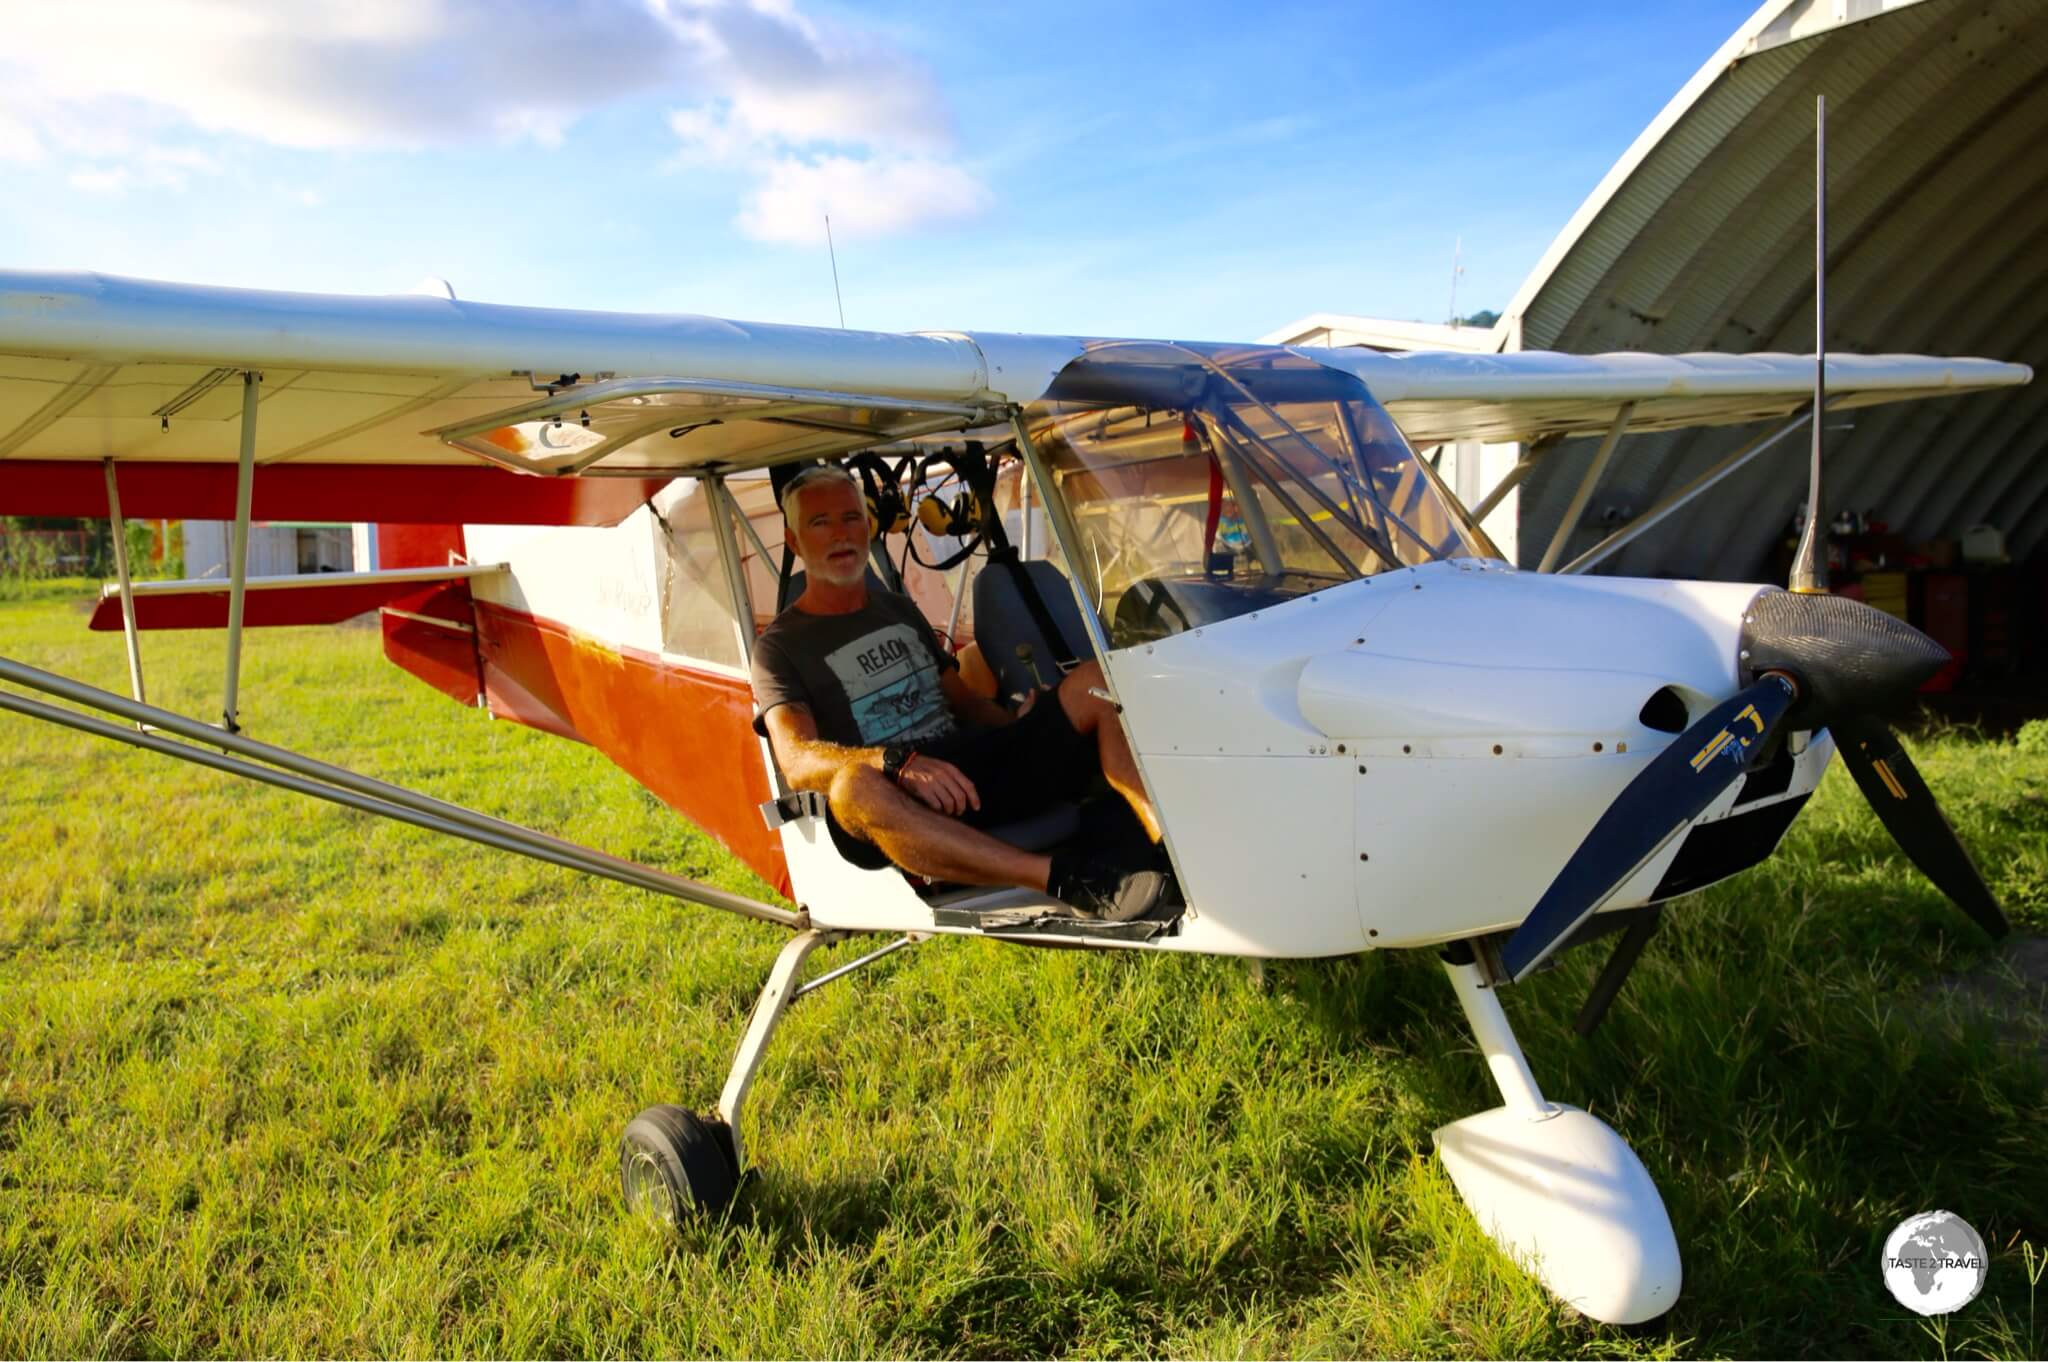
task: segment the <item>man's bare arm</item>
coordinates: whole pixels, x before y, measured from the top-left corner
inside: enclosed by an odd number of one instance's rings
[[[879,769],[882,763],[882,749],[850,747],[818,739],[816,722],[808,707],[786,702],[768,711],[765,721],[774,755],[786,781],[796,789],[827,792],[840,768],[859,761]]]
[[[786,780],[794,787],[830,794],[835,778],[846,766],[860,764],[881,770],[884,752],[879,748],[848,747],[819,739],[814,718],[806,707],[786,703],[769,710],[765,720],[774,754]],[[936,811],[955,816],[980,807],[978,792],[967,776],[949,762],[919,754],[898,776],[898,787]]]

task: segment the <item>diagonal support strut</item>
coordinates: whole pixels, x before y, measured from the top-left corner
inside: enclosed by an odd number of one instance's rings
[[[197,721],[0,657],[0,679],[127,720],[138,727],[128,728],[46,702],[0,690],[0,710],[38,719],[368,813],[680,899],[792,928],[806,926],[806,915],[589,848]]]
[[[261,375],[253,370],[244,372],[235,512],[230,547],[230,592],[225,689],[222,727],[230,734],[238,732],[238,691],[247,576],[247,556],[252,506],[257,407]]]

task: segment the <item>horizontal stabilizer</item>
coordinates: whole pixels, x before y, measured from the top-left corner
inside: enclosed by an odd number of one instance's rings
[[[667,478],[554,479],[528,476],[494,467],[294,462],[260,465],[252,482],[255,521],[375,522],[421,524],[516,524],[606,526],[618,523],[669,483]],[[120,501],[127,519],[234,519],[237,469],[233,463],[123,459],[117,463]],[[105,475],[100,463],[6,458],[0,482],[0,515],[103,518],[108,515]],[[232,454],[232,437],[219,442]]]
[[[433,586],[504,570],[502,565],[402,569],[378,572],[259,577],[248,579],[244,617],[245,627],[333,624],[396,602]],[[144,630],[225,628],[228,624],[229,584],[221,578],[135,584],[137,627]],[[90,628],[103,631],[123,629],[122,610],[117,588],[108,586],[91,618]]]

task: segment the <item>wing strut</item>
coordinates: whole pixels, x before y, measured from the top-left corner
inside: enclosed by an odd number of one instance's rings
[[[261,375],[254,371],[244,371],[235,513],[230,546],[230,592],[223,727],[230,734],[240,732],[237,720],[239,672],[247,575],[247,559],[252,503],[257,407]]]
[[[1484,496],[1479,503],[1469,509],[1470,518],[1475,525],[1482,525],[1486,518],[1507,494],[1515,488],[1558,443],[1556,437],[1545,437],[1533,442],[1517,462]]]
[[[1592,494],[1630,421],[1636,404],[1631,401],[1622,403],[1589,464],[1538,567],[1538,572],[1549,573],[1555,568],[1578,525]]]
[[[138,702],[146,702],[139,650],[139,640],[133,582],[127,553],[126,524],[120,507],[114,459],[103,460],[111,534],[120,595],[127,657],[133,698]]]
[[[792,928],[805,926],[808,916],[586,847],[261,742],[0,657],[0,679],[128,720],[141,727],[132,729],[36,699],[0,690],[0,708],[387,818],[680,899]]]
[[[1707,491],[1738,469],[1763,454],[1785,437],[1800,428],[1810,417],[1811,408],[1805,408],[1783,424],[1752,439],[1682,488],[1663,499],[1559,569],[1560,575],[1573,575],[1585,572],[1648,531],[1668,516]]]

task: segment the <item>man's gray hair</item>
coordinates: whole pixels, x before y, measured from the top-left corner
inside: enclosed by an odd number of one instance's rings
[[[798,496],[801,490],[830,481],[840,482],[853,488],[857,495],[863,494],[860,484],[851,472],[837,464],[820,463],[807,466],[798,472],[784,488],[780,498],[780,504],[786,525],[795,529]]]

